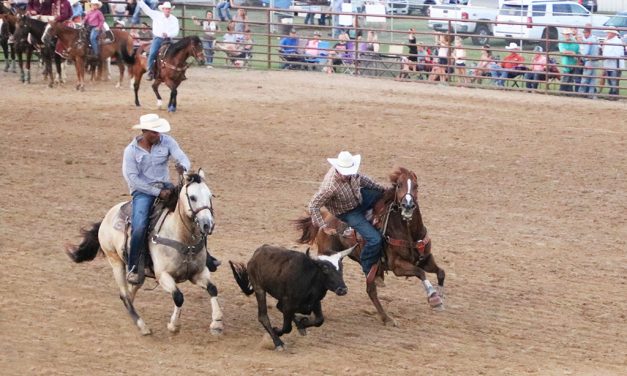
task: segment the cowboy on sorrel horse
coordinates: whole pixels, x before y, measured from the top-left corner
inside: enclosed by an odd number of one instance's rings
[[[423,222],[418,204],[417,193],[418,188],[416,175],[405,168],[398,167],[390,174],[391,188],[386,189],[374,207],[375,226],[382,235],[384,240],[382,257],[374,267],[377,277],[383,279],[383,271],[391,271],[398,276],[416,276],[422,281],[431,307],[439,310],[443,309],[442,297],[445,274],[444,270],[438,267],[431,252],[431,242]],[[313,223],[311,217],[303,217],[295,221],[296,227],[302,231],[300,243],[316,244],[319,254],[332,254],[348,247],[357,242],[361,245],[349,256],[358,262],[364,247],[363,239],[358,239],[355,233],[344,223],[327,211],[321,211],[326,228],[321,229]],[[384,323],[396,324],[383,308],[378,298],[375,278],[367,278],[367,292]],[[436,273],[439,281],[436,290],[426,277],[425,272]]]

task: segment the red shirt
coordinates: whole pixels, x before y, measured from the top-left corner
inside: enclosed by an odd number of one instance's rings
[[[515,52],[512,52],[512,53],[504,58],[501,65],[504,69],[512,69],[520,65],[525,62],[525,58]]]
[[[88,13],[87,14],[84,19],[84,24],[90,26],[95,27],[99,29],[101,29],[105,21],[105,19],[103,14],[99,9],[96,9],[92,10]]]

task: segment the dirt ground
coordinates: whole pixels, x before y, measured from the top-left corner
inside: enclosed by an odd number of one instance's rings
[[[627,152],[627,104],[531,94],[443,87],[312,73],[208,70],[194,69],[180,88],[178,113],[158,112],[172,122],[173,133],[196,167],[204,168],[215,195],[217,226],[208,243],[220,260],[246,261],[255,248],[266,242],[293,247],[298,234],[288,222],[301,215],[328,167],[326,159],[345,149],[363,154],[362,172],[383,181],[396,163],[418,173],[420,208],[432,238],[435,257],[447,273],[445,312],[432,312],[418,279],[403,279],[388,275],[379,296],[398,327],[383,326],[369,300],[358,264],[347,261],[344,274],[350,293],[342,298],[331,294],[322,302],[327,322],[304,337],[295,332],[285,336],[287,352],[270,351],[256,315],[256,301],[241,294],[226,264],[213,275],[225,316],[225,334],[215,337],[209,333],[210,305],[207,293],[188,283],[180,285],[185,297],[180,333],[173,335],[165,328],[173,307],[171,297],[149,280],[136,299],[137,308],[154,334],[142,338],[121,304],[109,265],[102,256],[86,264],[72,264],[63,251],[64,243],[79,241],[79,228],[100,219],[112,205],[129,198],[121,172],[122,151],[136,132],[130,129],[142,113],[157,111],[149,86],[144,82],[141,91],[142,108],[135,108],[129,88],[115,89],[112,83],[90,83],[82,94],[71,86],[49,90],[38,78],[29,86],[20,85],[15,75],[0,72],[2,113],[0,144],[0,249],[0,373],[4,375],[217,374],[337,375],[413,374],[466,375],[623,375],[627,373]],[[277,309],[272,308],[271,318],[278,323]]]

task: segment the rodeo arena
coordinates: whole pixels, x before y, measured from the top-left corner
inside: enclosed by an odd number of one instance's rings
[[[0,147],[7,153],[0,166],[0,298],[0,375],[198,375],[627,375],[627,0],[168,0],[11,0],[0,3],[0,72],[2,113]]]

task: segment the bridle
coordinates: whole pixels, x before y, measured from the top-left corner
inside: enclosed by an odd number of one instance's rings
[[[195,224],[197,230],[199,228],[198,217],[198,213],[204,210],[209,210],[213,219],[214,213],[212,205],[212,197],[209,198],[209,204],[195,209],[193,208],[191,199],[188,192],[188,187],[195,182],[191,181],[184,185],[182,189],[186,190],[185,191],[185,195],[191,215],[191,219]],[[194,229],[189,228],[185,225],[185,221],[181,212],[180,205],[177,205],[178,209],[177,210],[178,214],[187,230],[191,233],[193,238],[197,238],[196,237]],[[200,233],[206,237],[201,228]]]
[[[179,72],[185,71],[189,68],[190,64],[185,63],[186,59],[182,61],[184,66],[177,66],[168,62],[165,58],[161,60],[161,64],[169,69]],[[193,40],[192,40],[189,47],[191,56],[199,63],[202,61],[198,58],[199,50],[204,58],[204,53],[202,49],[198,50]]]

